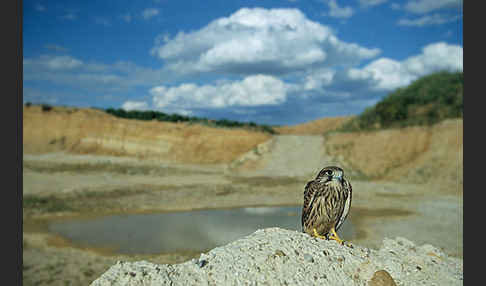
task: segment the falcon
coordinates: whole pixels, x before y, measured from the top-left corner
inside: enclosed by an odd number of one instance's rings
[[[335,240],[341,244],[345,244],[343,240],[338,237],[337,232],[347,217],[350,209],[352,197],[352,189],[351,185],[346,179],[342,168],[335,166],[329,166],[324,168],[320,171],[315,179],[308,182],[305,187],[304,194],[304,202],[302,212],[302,231],[310,235],[323,239],[328,239]]]

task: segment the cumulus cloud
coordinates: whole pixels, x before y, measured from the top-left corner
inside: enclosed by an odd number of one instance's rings
[[[370,80],[373,82],[373,88],[379,90],[389,90],[409,84],[414,80],[420,77],[440,70],[459,71],[463,71],[463,48],[456,45],[450,45],[444,42],[440,42],[425,46],[420,55],[409,57],[402,62],[386,58],[381,58],[374,61],[369,64],[362,69],[349,69],[348,74],[350,79],[363,81]]]
[[[315,90],[319,90],[323,88],[325,86],[329,86],[333,81],[336,71],[329,69],[319,69],[317,70],[308,72],[308,73],[305,77],[303,82],[301,86],[304,91]]]
[[[148,109],[148,103],[144,101],[127,101],[125,102],[124,102],[121,108],[127,111],[134,110],[144,110]]]
[[[155,8],[148,8],[142,11],[142,17],[146,20],[147,20],[159,14],[159,10]]]
[[[380,49],[369,49],[353,43],[347,43],[338,39],[330,28],[310,20],[301,12],[297,9],[283,9],[243,8],[228,17],[216,19],[201,29],[187,33],[181,31],[174,37],[163,42],[159,41],[151,51],[152,55],[164,60],[171,69],[180,73],[203,72],[224,72],[241,75],[256,74],[264,74],[279,75],[311,68],[354,65],[365,59],[373,58],[380,53]]]
[[[354,14],[354,10],[349,6],[342,7],[337,4],[336,0],[327,0],[327,4],[329,8],[329,13],[328,15],[332,17],[345,19],[349,18]]]
[[[240,81],[228,82],[223,82],[211,85],[199,85],[188,83],[173,87],[157,86],[150,89],[150,93],[153,97],[153,105],[157,108],[167,110],[181,110],[205,108],[221,108],[235,106],[248,106],[271,105],[279,104],[285,101],[288,88],[285,83],[275,77],[264,75],[255,75],[247,77]]]
[[[449,8],[456,8],[462,6],[463,0],[411,0],[404,5],[404,9],[410,12],[418,14],[424,14],[432,11]]]

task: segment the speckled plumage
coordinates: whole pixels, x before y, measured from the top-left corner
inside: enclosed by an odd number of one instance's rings
[[[344,176],[343,170],[339,167],[334,166],[330,166],[322,169],[314,180],[308,182],[305,187],[304,194],[304,202],[302,212],[302,231],[311,235],[314,235],[314,228],[319,235],[328,237],[330,231],[333,227],[337,231],[342,225],[349,213],[352,197],[352,188],[350,183]]]

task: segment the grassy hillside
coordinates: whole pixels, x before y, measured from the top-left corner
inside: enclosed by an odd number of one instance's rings
[[[428,125],[434,124],[448,118],[461,118],[463,114],[463,72],[452,73],[448,72],[439,72],[420,78],[406,87],[398,89],[387,96],[373,107],[368,108],[361,114],[341,127],[340,131],[374,130],[409,126]]]

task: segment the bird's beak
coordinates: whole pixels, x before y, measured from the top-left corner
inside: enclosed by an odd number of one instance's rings
[[[343,181],[342,175],[335,175],[337,176],[333,176],[332,179],[332,180],[336,180],[337,181],[342,182],[342,179]]]

